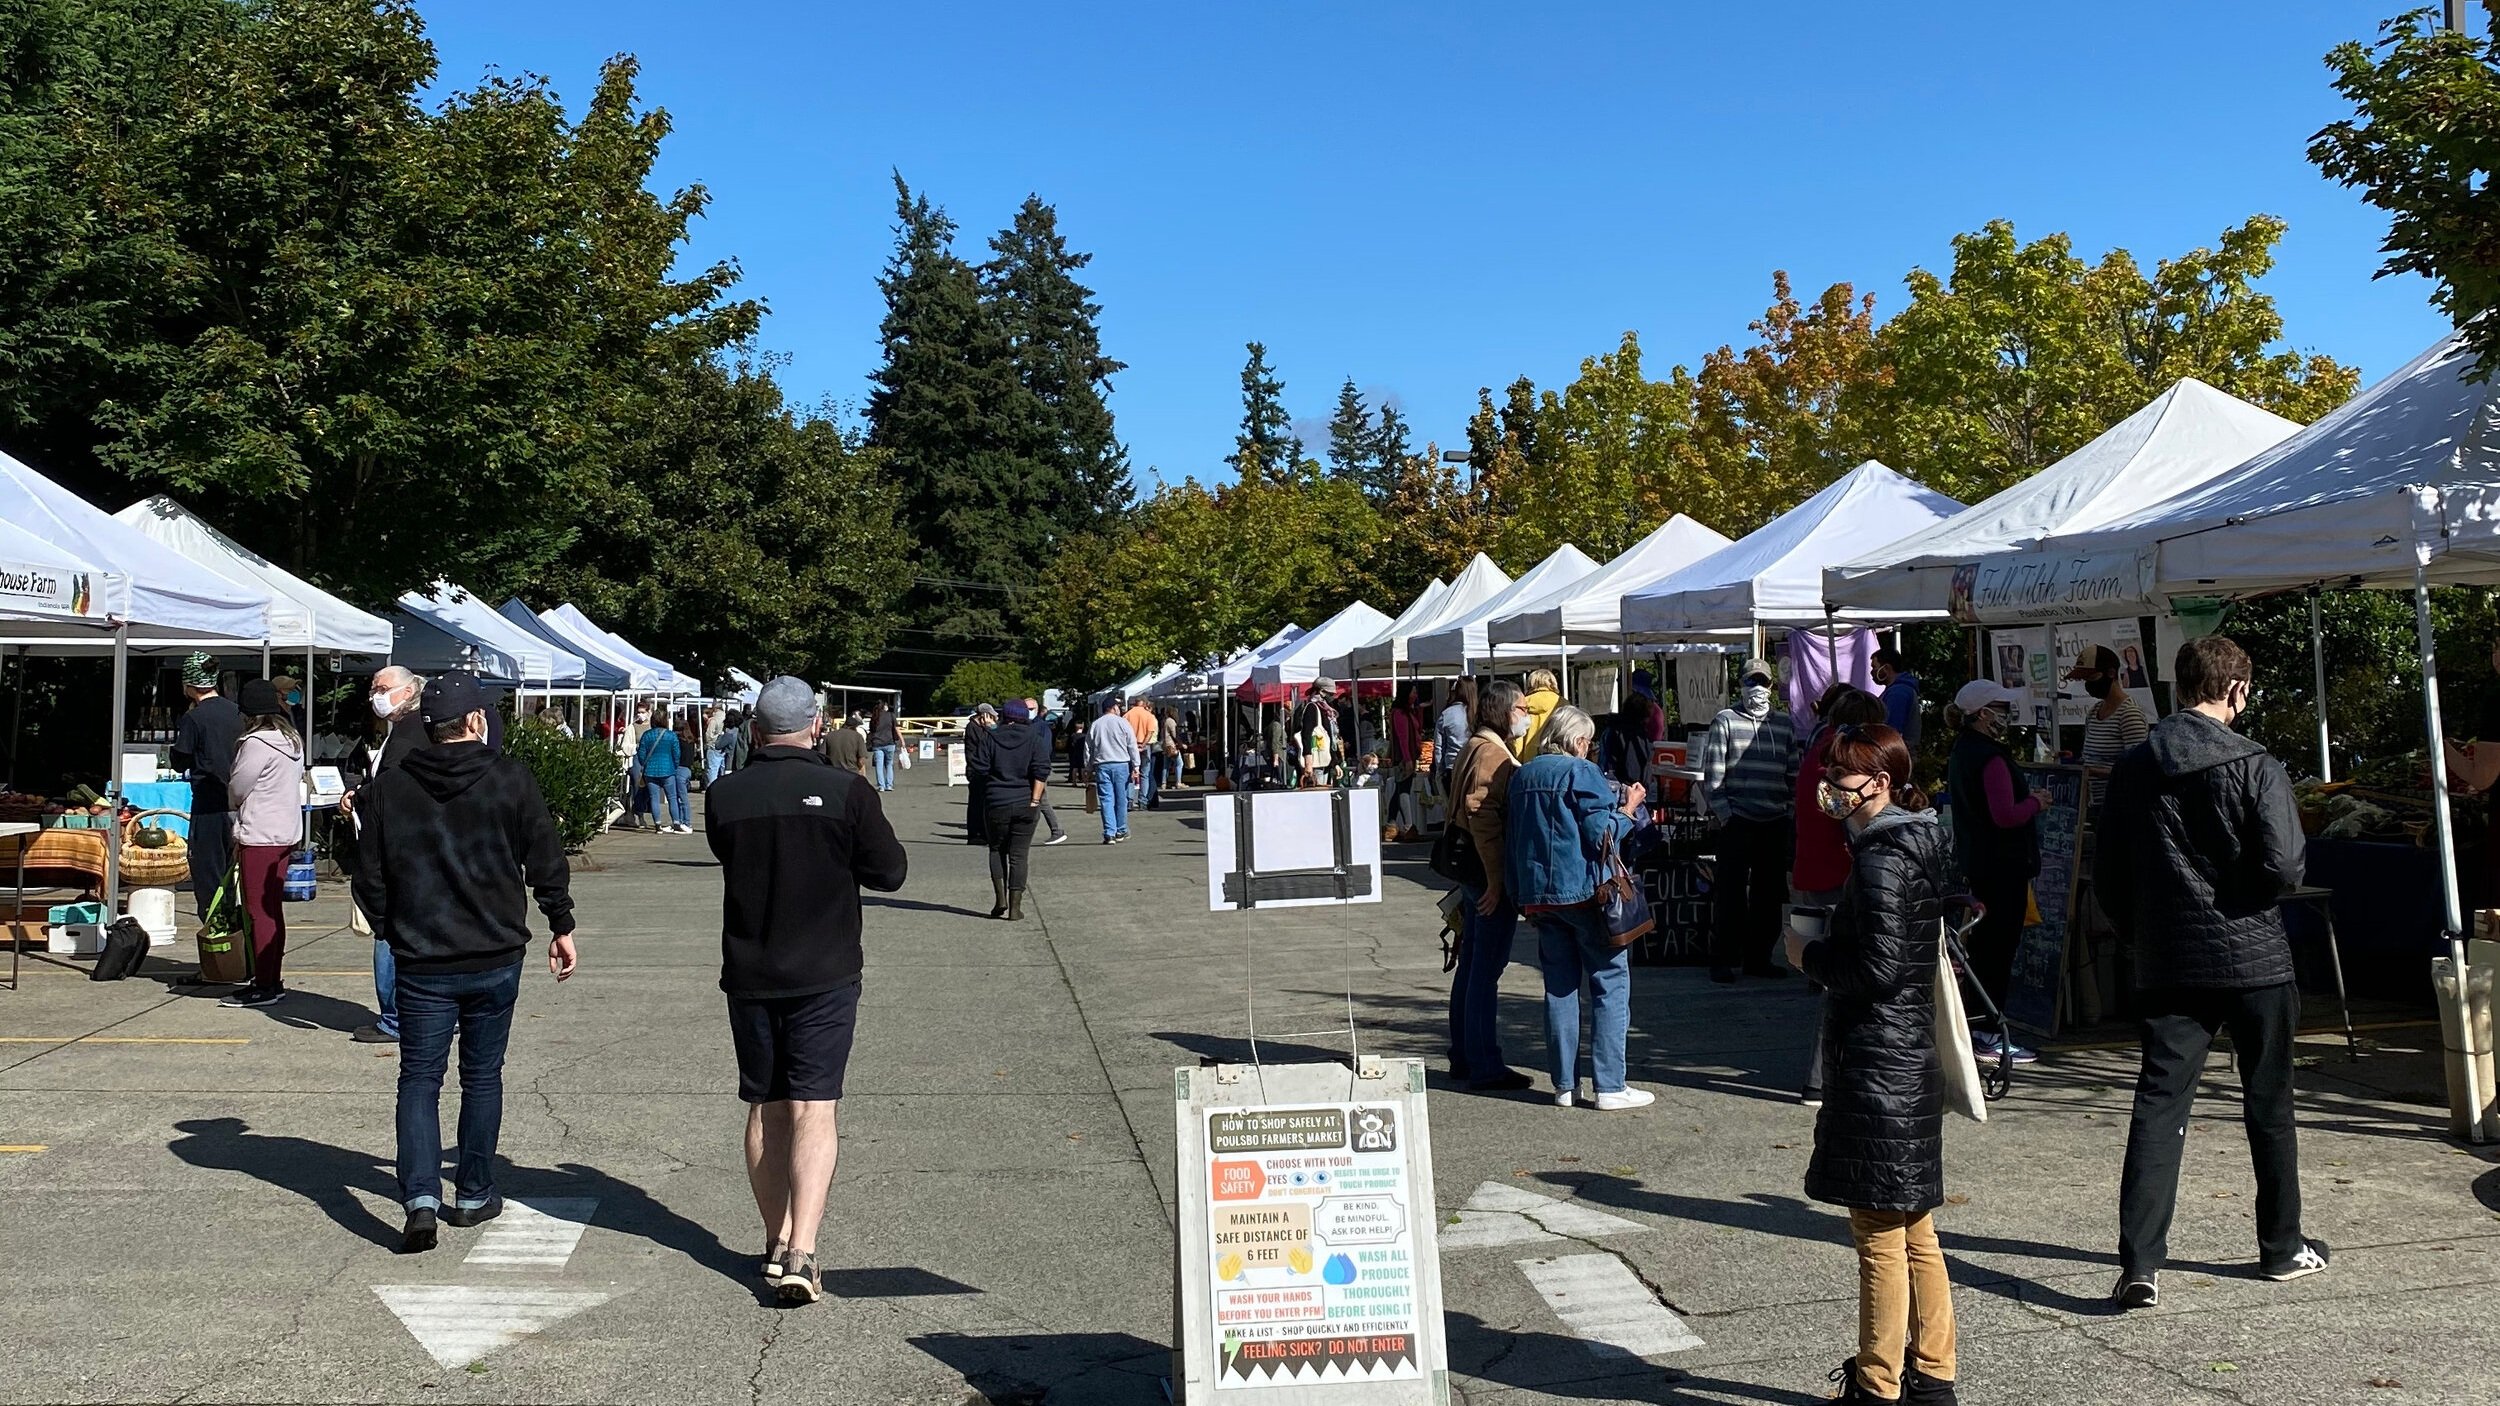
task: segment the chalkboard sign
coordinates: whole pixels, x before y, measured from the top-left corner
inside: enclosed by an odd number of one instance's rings
[[[2004,1006],[2006,1020],[2042,1035],[2055,1034],[2062,977],[2080,882],[2077,866],[2085,827],[2084,780],[2079,767],[2023,767],[2032,792],[2043,801],[2037,820],[2041,866],[2032,888],[2041,921],[2026,926],[2017,940]]]

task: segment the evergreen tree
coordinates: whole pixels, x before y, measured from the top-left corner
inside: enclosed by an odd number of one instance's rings
[[[1133,497],[1124,447],[1118,442],[1105,396],[1109,377],[1124,365],[1103,355],[1097,323],[1101,308],[1074,275],[1091,262],[1091,254],[1071,252],[1057,228],[1055,208],[1029,195],[1010,226],[989,241],[995,257],[981,268],[984,293],[1003,334],[1013,374],[1028,398],[1028,416],[1013,426],[1017,452],[1031,461],[1051,488],[1050,517],[1058,538],[1093,529],[1127,509]]]
[[[1037,417],[1029,395],[1018,384],[1004,329],[983,296],[979,273],[952,250],[955,222],[896,175],[898,244],[878,283],[888,305],[880,330],[885,353],[867,408],[869,438],[902,488],[902,522],[920,548],[919,575],[908,609],[921,628],[948,642],[1000,639],[1008,590],[1033,576],[1050,543],[1050,486],[1034,463],[1015,452],[1016,427]],[[914,672],[940,676],[958,651],[928,646],[901,646],[923,656]]]
[[[1244,483],[1263,480],[1283,482],[1297,475],[1302,452],[1300,441],[1290,433],[1290,418],[1282,403],[1283,385],[1266,364],[1264,343],[1253,341],[1245,344],[1249,355],[1241,377],[1244,402],[1244,418],[1234,454],[1226,459]]]
[[[1327,456],[1332,477],[1368,484],[1372,477],[1376,448],[1370,413],[1352,378],[1348,377],[1342,384],[1336,410],[1330,422]]]
[[[1394,404],[1384,401],[1380,408],[1369,457],[1370,469],[1364,479],[1365,490],[1375,503],[1384,502],[1395,492],[1403,466],[1412,455],[1406,422]]]

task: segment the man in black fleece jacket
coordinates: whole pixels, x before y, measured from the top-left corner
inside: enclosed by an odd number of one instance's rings
[[[814,748],[824,725],[809,684],[783,675],[761,689],[752,716],[760,745],[745,766],[707,792],[706,837],[724,878],[721,987],[727,998],[739,1070],[739,1096],[748,1106],[745,1159],[768,1245],[760,1268],[784,1304],[812,1303],[823,1291],[813,1252],[838,1154],[836,1116],[854,1033],[863,965],[861,888],[896,891],[906,879],[907,858],[866,775],[828,763]]]
[[[354,897],[396,959],[396,992],[401,1038],[397,1109],[397,1169],[406,1221],[401,1252],[418,1253],[435,1245],[438,1222],[467,1227],[494,1218],[503,1207],[493,1179],[502,1103],[502,1070],[528,937],[527,904],[532,892],[551,929],[548,968],[560,982],[577,967],[568,868],[556,827],[532,775],[521,762],[486,748],[488,697],[473,674],[455,671],[425,684],[420,708],[432,745],[411,753],[362,789],[358,806],[363,849],[353,884]],[[462,1101],[454,1204],[441,1204],[439,1092],[455,1030],[461,1045]]]

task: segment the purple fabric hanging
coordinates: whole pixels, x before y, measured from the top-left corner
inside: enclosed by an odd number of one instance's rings
[[[1831,647],[1821,629],[1792,629],[1787,638],[1788,666],[1785,685],[1790,712],[1801,720],[1809,718],[1814,703],[1833,679]],[[1871,676],[1871,659],[1878,645],[1875,631],[1851,627],[1839,630],[1836,639],[1839,668],[1838,677],[1867,692],[1876,692]],[[1811,725],[1800,722],[1800,740]]]

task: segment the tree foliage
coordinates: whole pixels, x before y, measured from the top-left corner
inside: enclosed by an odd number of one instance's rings
[[[2500,321],[2484,315],[2500,303],[2500,196],[2491,183],[2500,170],[2500,13],[2485,13],[2482,35],[2443,29],[2436,9],[2414,9],[2384,22],[2378,44],[2346,43],[2327,55],[2336,88],[2355,108],[2355,117],[2328,125],[2312,141],[2308,154],[2327,176],[2361,191],[2364,201],[2392,215],[2381,274],[2418,273],[2434,282],[2433,298],[2477,348],[2482,375],[2500,365]]]
[[[1030,697],[1039,699],[1041,691],[1031,683],[1020,666],[1015,661],[996,659],[966,659],[957,662],[935,688],[931,700],[940,707],[973,708],[984,702],[1000,706],[1008,701]]]
[[[1291,432],[1291,418],[1283,404],[1283,384],[1267,364],[1265,344],[1253,341],[1245,345],[1248,355],[1241,377],[1244,412],[1234,453],[1225,460],[1242,481],[1282,481],[1297,474],[1302,446]]]

